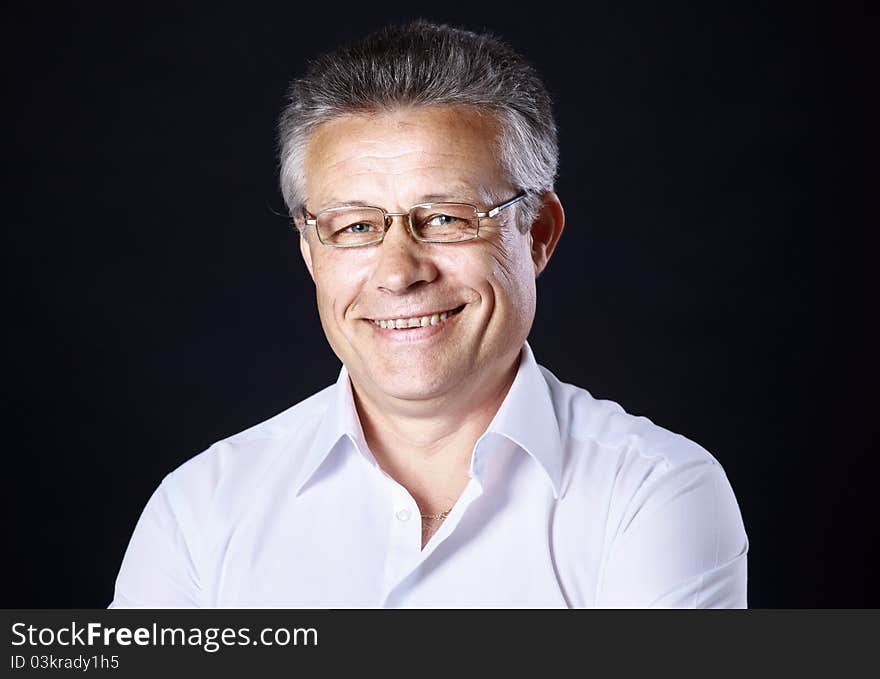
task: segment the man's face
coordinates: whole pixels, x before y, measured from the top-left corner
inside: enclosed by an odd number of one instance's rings
[[[333,350],[348,369],[355,387],[374,397],[416,400],[468,398],[488,385],[498,385],[509,373],[534,319],[536,268],[531,249],[532,236],[517,229],[514,205],[492,219],[481,219],[479,239],[461,243],[441,244],[414,241],[403,218],[396,216],[382,243],[355,248],[335,248],[320,244],[312,226],[301,241],[303,256],[315,282],[319,316]],[[482,211],[515,197],[517,190],[506,180],[496,159],[497,124],[492,116],[450,107],[422,107],[372,115],[348,116],[325,123],[312,134],[305,157],[306,207],[312,215],[325,208],[360,202],[400,214],[419,203],[447,201],[472,203]],[[382,328],[373,321],[429,317],[459,310],[437,324],[403,329]]]

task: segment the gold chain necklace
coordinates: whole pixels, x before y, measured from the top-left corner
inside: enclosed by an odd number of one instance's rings
[[[444,511],[438,514],[434,515],[421,515],[421,519],[434,520],[442,520],[448,517],[448,516],[452,510],[452,508]]]

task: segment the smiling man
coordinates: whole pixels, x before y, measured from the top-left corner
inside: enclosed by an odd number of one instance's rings
[[[336,383],[275,417],[213,446],[168,475],[148,503],[126,553],[111,606],[460,607],[745,607],[747,540],[733,492],[719,463],[700,446],[557,379],[537,362],[526,340],[537,308],[536,277],[545,269],[563,230],[564,212],[553,187],[557,164],[556,134],[549,97],[533,68],[495,37],[421,22],[390,28],[320,58],[294,83],[281,125],[281,189],[299,231],[302,256],[314,282],[321,325],[343,367]]]

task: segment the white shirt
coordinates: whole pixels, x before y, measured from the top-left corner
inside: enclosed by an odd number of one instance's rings
[[[474,446],[467,486],[448,517],[422,550],[420,510],[408,491],[380,468],[368,449],[355,408],[347,371],[343,366],[336,383],[265,422],[215,444],[167,476],[150,499],[136,527],[118,576],[112,607],[234,606],[239,607],[745,607],[747,538],[732,489],[719,463],[701,446],[560,380],[536,362],[526,343],[514,383],[488,428]]]

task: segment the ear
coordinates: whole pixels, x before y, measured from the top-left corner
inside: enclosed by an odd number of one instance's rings
[[[314,283],[314,274],[310,246],[305,230],[300,230],[300,248],[303,259],[313,281]]]
[[[544,270],[550,258],[563,231],[565,219],[563,207],[556,193],[551,190],[542,195],[541,205],[530,230],[532,256],[535,268],[536,277]]]

